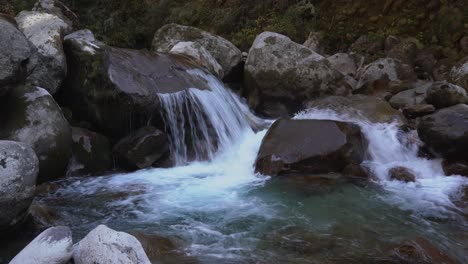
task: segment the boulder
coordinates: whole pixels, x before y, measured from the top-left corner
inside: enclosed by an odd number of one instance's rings
[[[74,73],[69,75],[65,82],[65,88],[58,96],[62,104],[71,109],[76,119],[90,121],[94,127],[112,140],[119,139],[132,131],[148,124],[149,120],[157,120],[161,106],[158,94],[178,93],[189,88],[209,89],[206,80],[190,71],[199,68],[192,60],[180,55],[165,54],[141,50],[120,49],[107,46],[95,40],[93,34],[88,29],[66,36],[64,45],[67,56],[69,71]],[[159,128],[165,125],[157,124]]]
[[[204,67],[208,70],[213,74],[217,76],[221,79],[224,77],[223,69],[216,60],[201,44],[194,42],[178,42],[170,51],[170,53],[175,54],[184,55],[192,58],[199,64]]]
[[[16,18],[19,28],[37,50],[38,54],[38,62],[27,78],[27,83],[45,88],[49,93],[54,94],[57,90],[66,76],[67,72],[66,58],[63,49],[62,42],[63,36],[71,31],[71,27],[67,23],[57,16],[51,14],[33,11],[22,11]]]
[[[358,79],[358,83],[356,87],[355,93],[371,94],[375,94],[378,90],[387,90],[388,83],[391,81],[402,81],[415,80],[416,76],[412,68],[408,65],[404,64],[397,60],[389,58],[382,58],[384,59],[379,59],[367,65],[359,71],[357,78]]]
[[[325,46],[324,41],[323,34],[319,32],[310,32],[310,33],[307,39],[304,43],[303,45],[306,47],[319,54],[324,54],[325,52]]]
[[[450,71],[449,80],[450,78],[451,82],[457,85],[462,87],[466,90],[468,91],[468,57],[466,57],[460,62],[455,65]]]
[[[414,63],[415,67],[415,70],[418,75],[419,78],[430,79],[432,79],[432,75],[435,67],[439,58],[441,57],[441,51],[435,48],[429,47],[428,48],[424,48],[418,51],[416,55]]]
[[[419,104],[415,105],[411,105],[407,107],[403,108],[403,114],[408,118],[412,118],[412,119],[420,117],[434,113],[436,110],[436,109],[433,105],[427,104]]]
[[[374,123],[387,123],[396,122],[402,125],[405,123],[405,118],[400,112],[392,108],[389,103],[379,98],[373,96],[357,95],[353,95],[348,97],[334,96],[330,96],[310,101],[305,104],[306,108],[311,109],[331,110],[339,115],[349,117],[358,120],[366,119]]]
[[[375,55],[383,52],[384,50],[384,40],[380,39],[374,39],[370,37],[367,35],[362,35],[351,45],[350,50],[351,51],[368,54],[371,55]]]
[[[389,49],[385,52],[387,57],[392,58],[401,62],[408,65],[413,66],[415,63],[416,58],[418,50],[417,46],[413,41],[409,40],[403,40],[402,42],[396,43]]]
[[[101,175],[110,170],[113,164],[112,157],[111,146],[109,141],[105,136],[82,128],[72,127],[72,156],[68,166],[66,176],[82,176]]]
[[[154,263],[160,262],[162,256],[167,255],[171,255],[178,249],[174,242],[167,238],[159,235],[154,234],[150,234],[140,231],[134,230],[136,231],[129,231],[129,234],[135,236],[141,244],[145,252],[150,260]]]
[[[396,167],[389,170],[389,175],[390,179],[395,180],[406,182],[415,182],[416,177],[415,176],[410,170],[404,167]]]
[[[33,55],[34,51],[29,42],[22,32],[18,29],[16,25],[12,22],[4,17],[0,16],[0,42],[0,96],[1,96],[7,93],[15,83],[19,83],[23,82],[27,74],[27,66],[29,58]]]
[[[443,81],[448,80],[454,83],[452,79],[451,81],[451,72],[456,64],[456,61],[452,58],[444,58],[446,59],[441,59],[437,61],[433,68],[432,74],[434,78],[434,80],[439,81]]]
[[[89,233],[78,243],[74,246],[73,259],[76,264],[89,264],[93,263],[106,264],[120,263],[131,264],[151,264],[140,242],[133,236],[123,232],[118,232],[111,229],[104,225],[100,225]]]
[[[17,142],[0,140],[0,209],[2,212],[0,215],[0,231],[10,229],[23,221],[27,215],[27,211],[33,199],[35,190],[36,181],[39,170],[39,163],[36,155],[32,149],[27,145],[23,143]]]
[[[416,85],[417,87],[397,93],[396,95],[392,96],[389,102],[392,107],[396,109],[404,109],[422,104],[426,104],[426,97],[428,89],[433,85],[430,81],[426,83],[421,83]]]
[[[274,123],[268,131],[262,142],[257,158],[255,166],[255,171],[262,174],[274,176],[295,173],[305,174],[306,173],[315,174],[335,172],[341,173],[347,165],[352,164],[358,165],[362,163],[368,143],[365,139],[358,126],[348,123],[324,120],[302,120],[280,119]]]
[[[42,232],[17,255],[11,260],[10,264],[67,264],[71,260],[73,252],[72,233],[69,227],[61,226],[52,227]]]
[[[15,87],[4,99],[0,106],[0,120],[2,120],[2,125],[0,128],[0,138],[4,138],[29,144],[33,148],[39,159],[40,168],[38,182],[42,182],[55,179],[64,175],[71,153],[71,129],[60,108],[49,93],[44,89],[25,85]]]
[[[445,81],[441,81],[439,82],[434,82],[431,86],[427,91],[426,96],[426,102],[433,105],[438,109],[447,107],[459,104],[468,103],[468,96],[466,91],[461,87],[452,84]]]
[[[146,126],[130,134],[118,142],[114,147],[114,154],[119,164],[128,169],[141,169],[151,167],[152,165],[163,157],[169,154],[169,143],[168,136],[163,132],[154,127]]]
[[[36,229],[42,230],[46,228],[53,227],[56,222],[57,222],[59,218],[58,214],[56,210],[48,206],[43,202],[39,202],[36,198],[32,203],[29,209],[28,213]],[[36,188],[36,196],[38,195],[37,192],[41,188]]]
[[[35,4],[32,10],[51,14],[59,17],[67,23],[70,27],[75,28],[79,28],[80,26],[79,19],[77,15],[68,7],[61,1],[57,0],[38,0]]]
[[[442,164],[443,169],[446,175],[450,176],[453,175],[459,175],[463,176],[468,177],[468,161],[460,161],[444,160]]]
[[[338,53],[331,56],[327,57],[327,61],[331,64],[332,67],[340,72],[345,75],[348,75],[353,77],[356,76],[357,70],[357,66],[355,61],[353,57],[350,55],[346,53]]]
[[[302,103],[308,100],[327,95],[349,95],[350,87],[345,81],[343,74],[333,69],[327,61],[320,55],[302,45],[296,43],[287,37],[276,33],[264,32],[258,36],[251,47],[245,67],[245,86],[247,90],[249,104],[258,111],[266,115],[274,117],[283,116],[290,116],[302,108]]]
[[[198,43],[206,49],[216,60],[222,68],[225,76],[228,76],[234,73],[235,69],[242,61],[242,54],[240,50],[230,42],[223,38],[197,28],[193,27],[174,24],[169,24],[160,28],[155,34],[152,44],[152,49],[161,52],[169,52],[177,43],[189,41]]]
[[[468,105],[462,104],[457,105],[442,109],[433,114],[427,116],[422,119],[418,127],[418,132],[421,139],[433,152],[441,154],[448,158],[467,160],[468,158],[468,153],[466,150],[468,147]]]

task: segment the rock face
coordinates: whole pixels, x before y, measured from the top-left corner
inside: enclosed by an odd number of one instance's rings
[[[224,75],[223,69],[216,60],[201,44],[194,42],[178,42],[170,51],[170,53],[188,56],[194,59],[197,63],[201,65],[207,69],[212,73],[222,79]]]
[[[466,90],[468,91],[468,57],[467,57],[453,67],[450,72],[450,79],[453,83],[462,87]]]
[[[242,61],[242,52],[230,42],[223,38],[194,27],[185,26],[174,24],[168,24],[159,29],[156,33],[153,39],[152,46],[153,50],[161,52],[169,52],[174,46],[180,42],[184,42],[188,41],[197,43],[204,47],[216,60],[221,66],[224,72],[224,77],[232,74],[235,69]]]
[[[72,129],[72,157],[69,163],[66,175],[69,176],[78,176],[101,175],[108,171],[112,168],[112,156],[110,142],[105,136],[99,134],[82,128],[74,127]]]
[[[416,76],[412,69],[409,65],[403,64],[397,60],[389,58],[383,58],[369,64],[362,69],[358,74],[358,83],[354,92],[358,93],[371,94],[378,90],[385,90],[389,82],[392,81],[415,80]]]
[[[24,220],[27,214],[27,210],[33,200],[37,176],[39,171],[39,163],[35,153],[28,145],[18,142],[0,140],[0,209],[2,212],[0,215],[0,231],[13,227]]]
[[[389,175],[392,180],[396,180],[406,182],[415,182],[415,177],[413,173],[408,169],[404,167],[398,167],[390,169],[389,174]]]
[[[447,107],[459,104],[468,103],[468,96],[466,91],[461,87],[451,84],[447,82],[434,82],[431,86],[427,91],[426,98],[426,102],[433,105],[438,109]]]
[[[133,236],[123,232],[117,232],[103,225],[100,225],[93,230],[75,246],[73,256],[73,258],[76,264],[86,264],[97,263],[104,264],[123,263],[128,264],[151,264],[142,247],[141,243]]]
[[[169,154],[169,143],[167,135],[163,132],[154,127],[147,126],[149,127],[143,127],[124,138],[115,145],[114,150],[115,156],[120,164],[129,169],[141,169],[151,167],[153,164],[164,156]]]
[[[0,127],[0,138],[4,138],[29,144],[33,148],[39,159],[40,167],[38,182],[42,182],[63,176],[71,154],[71,129],[60,108],[49,93],[44,89],[25,85],[15,87],[6,97],[2,98],[3,101],[0,105],[0,120],[2,120],[2,127]]]
[[[156,114],[160,113],[160,103],[158,94],[175,93],[190,88],[208,89],[206,81],[198,76],[191,74],[188,70],[197,69],[197,65],[190,60],[183,56],[125,49],[113,48],[96,41],[90,31],[83,31],[73,33],[65,38],[65,48],[68,60],[69,72],[74,72],[66,80],[66,90],[58,95],[63,104],[70,108],[76,118],[89,121],[101,132],[112,139],[117,139],[140,127],[147,125],[149,120]]]
[[[330,67],[329,63],[320,55],[305,47],[292,41],[287,37],[273,32],[264,32],[257,37],[250,50],[245,67],[245,84],[248,94],[249,104],[259,112],[274,117],[291,115],[301,109],[304,101],[326,95],[349,95],[350,87],[345,83],[343,75]]]
[[[418,132],[422,141],[435,152],[441,154],[446,157],[451,158],[464,160],[468,159],[468,154],[466,150],[468,146],[468,106],[464,104],[460,104],[452,107],[442,109],[431,115],[424,117],[421,121],[418,127]]]
[[[67,264],[71,259],[73,252],[72,233],[69,227],[62,226],[52,227],[46,230],[39,235],[18,254],[9,264],[22,264],[26,263],[35,264]]]
[[[330,96],[311,101],[305,104],[306,108],[311,109],[331,110],[340,115],[344,115],[359,120],[366,119],[375,123],[386,123],[397,122],[400,124],[405,124],[405,117],[398,111],[392,108],[389,103],[379,98],[373,96],[357,95],[353,95],[348,97],[334,96]]]
[[[66,76],[67,72],[66,60],[62,45],[63,36],[71,31],[71,27],[57,16],[51,14],[33,11],[22,11],[16,18],[19,28],[33,45],[37,48],[38,54],[38,61],[35,67],[27,78],[29,84],[42,87],[49,91],[49,93],[54,94]]]
[[[26,78],[27,72],[27,67],[28,59],[33,55],[33,51],[27,39],[21,31],[10,21],[0,16],[0,39],[0,96],[8,92],[13,84],[22,82]]]
[[[342,172],[345,167],[350,164],[360,165],[363,160],[367,144],[360,130],[356,125],[340,122],[321,120],[300,120],[280,119],[274,123],[267,133],[262,142],[256,161],[256,172],[271,176],[282,175],[286,175],[292,173],[317,173]]]

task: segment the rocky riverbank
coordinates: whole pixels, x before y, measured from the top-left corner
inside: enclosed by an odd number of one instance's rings
[[[7,212],[0,217],[0,234],[4,243],[19,230],[28,229],[37,237],[10,262],[24,263],[33,258],[35,263],[68,263],[72,258],[75,263],[152,263],[160,257],[154,248],[172,241],[160,237],[151,242],[145,241],[146,234],[134,236],[99,225],[74,246],[71,229],[63,226],[55,226],[53,214],[35,196],[53,192],[54,181],[72,177],[86,178],[153,168],[167,168],[209,158],[226,143],[231,131],[248,124],[256,131],[268,126],[268,121],[260,121],[237,99],[233,99],[235,93],[244,97],[246,103],[258,116],[277,120],[269,128],[261,144],[254,167],[259,174],[285,179],[296,176],[314,178],[331,173],[341,179],[359,179],[360,183],[380,181],[377,173],[364,163],[368,154],[369,140],[356,120],[371,123],[394,123],[404,133],[400,142],[420,148],[420,157],[430,160],[441,160],[446,176],[468,177],[468,59],[467,36],[458,36],[446,47],[422,44],[413,38],[389,34],[377,39],[364,35],[359,37],[346,49],[336,49],[313,31],[304,43],[297,43],[284,34],[267,31],[257,35],[246,54],[229,40],[204,30],[186,25],[168,24],[157,30],[152,39],[151,50],[138,50],[112,46],[96,38],[91,30],[80,28],[79,17],[61,2],[40,0],[31,11],[22,11],[13,18],[11,8],[6,4],[0,8],[0,148],[0,211]],[[410,240],[381,259],[382,263],[403,263],[417,261],[432,263],[456,263],[424,239]],[[348,120],[300,120],[296,114],[306,109],[320,109],[346,116]],[[234,100],[237,118],[229,119],[230,114],[221,106],[231,101],[203,101],[203,93],[218,93],[212,83],[223,86],[222,82],[233,91],[223,91],[221,100]],[[406,184],[418,183],[418,175],[410,168],[398,166],[388,169],[388,179]],[[461,213],[468,208],[466,180],[462,181],[451,201]],[[182,163],[176,156],[179,145],[184,145]],[[208,123],[214,120],[233,123]],[[175,245],[166,251],[177,252]]]

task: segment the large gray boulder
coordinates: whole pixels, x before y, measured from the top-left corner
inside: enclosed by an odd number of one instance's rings
[[[468,160],[468,152],[466,151],[468,147],[468,105],[462,104],[457,105],[442,109],[433,114],[427,116],[422,119],[418,127],[418,132],[421,139],[432,151],[445,157],[452,159]]]
[[[382,58],[384,59],[379,59],[367,65],[359,71],[357,78],[358,78],[358,83],[356,87],[355,93],[372,94],[376,94],[380,90],[387,90],[388,82],[402,81],[415,80],[416,76],[412,68],[408,65],[404,64],[397,60],[389,58]]]
[[[74,250],[73,257],[75,264],[93,264],[97,263],[102,264],[112,264],[116,263],[127,264],[151,264],[140,242],[133,236],[123,232],[117,232],[103,225],[100,225],[93,230],[84,238],[80,242],[75,245]]]
[[[280,119],[274,123],[268,131],[263,140],[258,154],[255,166],[255,171],[270,176],[295,174],[314,174],[335,172],[340,173],[344,170],[346,166],[353,165],[359,166],[362,163],[367,146],[367,142],[358,126],[347,123],[324,120],[300,120]]]
[[[0,128],[0,138],[4,138],[29,144],[34,150],[39,158],[40,168],[38,182],[42,182],[54,179],[64,175],[71,153],[71,129],[60,108],[49,93],[44,89],[25,85],[15,87],[6,97],[2,98],[0,117],[2,124]]]
[[[1,96],[8,92],[15,83],[22,82],[26,78],[28,59],[33,55],[34,51],[31,47],[29,42],[22,32],[17,27],[12,21],[4,17],[0,16],[0,91],[0,96]]]
[[[48,228],[40,234],[17,255],[11,260],[10,264],[67,264],[71,260],[73,252],[72,233],[69,227],[61,226]]]
[[[32,11],[37,11],[51,14],[59,17],[68,24],[71,28],[79,28],[80,25],[78,16],[67,6],[61,1],[57,0],[38,0],[33,7]]]
[[[191,60],[181,55],[165,54],[148,51],[113,48],[95,40],[93,35],[88,29],[66,36],[64,45],[66,52],[70,74],[66,80],[66,89],[59,94],[62,103],[71,109],[75,118],[91,122],[98,130],[111,139],[119,139],[132,131],[148,124],[149,120],[154,120],[161,110],[159,95],[181,92],[189,88],[209,89],[206,80],[190,71],[200,67]]]
[[[432,85],[432,82],[421,83],[417,84],[415,88],[407,89],[409,90],[402,91],[391,97],[389,104],[396,109],[403,109],[420,105],[426,104],[426,100],[427,92]]]
[[[37,177],[39,170],[39,164],[35,153],[28,145],[18,142],[0,140],[0,209],[2,213],[0,215],[0,231],[10,229],[23,221],[27,215],[27,211],[33,199]]]
[[[247,90],[249,104],[258,111],[271,117],[290,116],[302,108],[302,102],[326,95],[349,95],[350,87],[345,83],[343,74],[333,69],[327,61],[320,55],[302,45],[294,42],[286,36],[271,32],[264,32],[258,36],[251,47],[245,67],[245,86]]]
[[[42,87],[49,91],[53,95],[57,90],[66,76],[67,70],[66,60],[62,45],[63,36],[71,31],[71,27],[64,21],[56,15],[34,11],[22,11],[16,18],[19,28],[26,36],[31,43],[37,48],[38,56],[38,62],[26,80],[29,84]]]
[[[326,58],[333,68],[345,75],[348,75],[353,77],[356,76],[357,72],[357,65],[354,58],[349,54],[345,53],[337,53],[333,55]]]
[[[222,79],[224,76],[224,72],[222,67],[217,61],[200,43],[193,42],[187,41],[189,42],[180,42],[175,45],[170,51],[170,53],[175,54],[184,55],[192,58],[199,64],[207,69],[213,74]]]
[[[83,128],[73,127],[72,130],[72,156],[67,169],[66,176],[82,176],[101,175],[108,171],[112,168],[112,155],[110,142],[105,136],[88,130]]]
[[[152,49],[159,52],[169,52],[174,46],[180,42],[184,42],[189,41],[198,43],[206,49],[217,61],[222,67],[224,72],[224,76],[227,76],[233,73],[235,69],[242,61],[242,53],[237,47],[227,40],[223,38],[197,28],[175,24],[168,24],[159,29],[155,34],[152,44]]]
[[[426,102],[433,105],[438,109],[447,107],[459,104],[468,103],[468,96],[466,91],[462,87],[449,83],[445,81],[439,82],[434,82],[431,86],[427,91],[426,98]]]

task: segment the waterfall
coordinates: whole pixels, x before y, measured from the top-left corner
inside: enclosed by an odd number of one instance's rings
[[[364,116],[359,114],[355,116],[339,114],[331,110],[308,109],[297,114],[294,119],[310,119],[331,120],[349,122],[359,125],[369,143],[367,160],[362,165],[370,170],[375,178],[374,180],[386,190],[394,195],[383,197],[386,201],[407,209],[431,213],[436,212],[449,212],[460,210],[451,202],[450,195],[456,193],[460,186],[468,184],[468,180],[464,177],[455,175],[448,177],[443,172],[440,159],[430,160],[419,156],[416,131],[406,132],[400,130],[398,123],[373,123],[367,120]],[[389,170],[396,167],[404,167],[408,169],[415,175],[416,181],[411,184],[390,179]]]
[[[176,165],[185,165],[191,161],[212,160],[218,152],[223,151],[232,146],[234,141],[238,140],[246,129],[251,129],[251,126],[261,126],[265,121],[261,120],[251,113],[247,106],[241,102],[239,98],[230,91],[228,91],[218,79],[211,75],[207,74],[200,70],[192,70],[188,72],[206,80],[211,90],[200,90],[196,88],[192,88],[176,93],[159,95],[163,110],[163,117],[168,131],[170,135],[170,148],[172,157]]]

